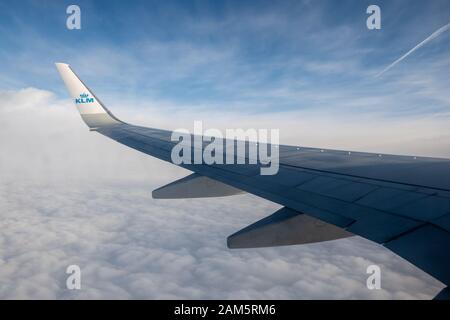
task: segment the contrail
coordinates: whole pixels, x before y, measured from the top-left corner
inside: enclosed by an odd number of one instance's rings
[[[383,70],[375,76],[377,77],[381,76],[384,73],[389,70],[398,63],[400,62],[416,50],[418,49],[430,41],[434,39],[443,33],[450,29],[450,23],[448,23],[434,32],[428,37],[413,48],[410,50],[405,54],[388,66]]]

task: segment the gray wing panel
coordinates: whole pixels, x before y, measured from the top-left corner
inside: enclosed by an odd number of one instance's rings
[[[415,230],[385,244],[386,247],[412,263],[447,285],[450,285],[450,233],[433,225],[427,224]]]
[[[301,148],[297,150],[293,147],[285,147],[283,152],[280,155],[280,163],[291,166],[346,175],[406,184],[445,190],[450,190],[450,160],[446,159],[422,157],[387,155],[375,154],[356,152],[347,152],[332,150],[326,150],[306,148]]]
[[[450,213],[432,221],[432,223],[447,231],[448,232],[450,232]]]

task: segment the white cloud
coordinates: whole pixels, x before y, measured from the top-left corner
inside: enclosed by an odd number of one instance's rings
[[[151,189],[185,175],[186,171],[138,153],[87,130],[68,100],[59,100],[50,92],[29,88],[18,91],[2,92],[3,102],[0,108],[0,142],[3,151],[0,156],[0,248],[0,298],[43,298],[47,299],[108,298],[120,299],[135,298],[274,298],[329,298],[334,299],[431,298],[443,287],[437,281],[383,248],[358,237],[313,245],[244,250],[227,250],[225,240],[228,235],[276,210],[279,206],[250,195],[227,198],[169,201],[151,199]],[[387,122],[388,133],[372,136],[369,144],[365,140],[365,135],[356,135],[350,131],[380,125],[376,120],[363,124],[348,122],[329,128],[331,122],[306,114],[297,121],[288,121],[286,126],[287,136],[292,141],[300,136],[302,141],[325,142],[326,134],[320,130],[341,132],[340,138],[328,143],[347,144],[346,140],[373,146],[378,136],[380,145],[389,136],[395,136],[395,130],[413,130],[423,128],[435,133],[440,129],[432,126],[441,119],[417,119],[411,125],[404,122]],[[150,117],[120,109],[128,121],[139,120],[155,126],[177,126],[200,115],[192,115],[183,120],[158,109],[146,110]],[[65,289],[65,268],[71,264],[78,264],[82,270],[82,290],[76,292]],[[366,287],[366,266],[377,263],[382,269],[382,291],[369,291]],[[247,116],[234,123],[268,125],[270,120],[262,115],[254,118]],[[232,117],[225,113],[211,121],[211,125],[224,126]],[[279,124],[285,117],[273,114],[270,119]]]

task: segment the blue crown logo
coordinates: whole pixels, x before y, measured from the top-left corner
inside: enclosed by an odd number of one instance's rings
[[[94,98],[89,98],[89,94],[85,93],[82,93],[78,96],[80,96],[80,98],[76,98],[75,101],[76,104],[81,104],[92,103],[94,102]]]

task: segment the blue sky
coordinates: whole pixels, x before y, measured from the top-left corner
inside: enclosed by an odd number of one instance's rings
[[[64,10],[73,1],[1,1],[0,6],[0,88],[5,90],[32,87],[53,91],[62,97],[66,94],[53,66],[54,61],[68,62],[107,105],[125,101],[132,106],[144,105],[146,101],[170,105],[174,108],[191,108],[202,111],[221,110],[253,114],[308,110],[324,112],[381,114],[386,117],[440,113],[447,112],[450,103],[448,71],[450,64],[450,34],[444,34],[417,51],[380,78],[373,76],[439,28],[450,22],[450,3],[446,1],[321,1],[76,1],[82,12],[82,30],[68,30],[65,26],[67,15]],[[381,7],[383,29],[371,31],[366,28],[366,6],[375,3]]]

